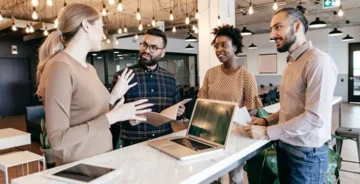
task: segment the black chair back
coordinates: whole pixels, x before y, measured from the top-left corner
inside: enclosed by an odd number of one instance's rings
[[[45,118],[45,114],[44,107],[43,105],[38,105],[40,106],[30,106],[26,107],[26,121],[30,121],[39,120],[43,118]]]
[[[195,88],[194,87],[190,87],[187,92],[186,94],[187,98],[192,98],[194,96]]]

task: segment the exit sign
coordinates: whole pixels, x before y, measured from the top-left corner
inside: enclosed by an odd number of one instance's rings
[[[323,0],[323,9],[326,9],[338,7],[339,7],[341,3],[340,1],[342,0]]]

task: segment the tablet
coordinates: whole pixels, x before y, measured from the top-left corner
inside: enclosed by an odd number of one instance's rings
[[[113,179],[113,175],[120,174],[115,169],[91,165],[80,163],[81,164],[74,165],[70,167],[57,171],[52,172],[45,176],[52,179],[53,179],[70,183],[78,184],[91,183],[97,183],[101,181],[101,183],[104,183],[104,181]]]

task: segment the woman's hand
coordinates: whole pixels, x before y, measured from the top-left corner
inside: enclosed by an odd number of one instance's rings
[[[125,69],[121,75],[122,76],[118,76],[117,82],[113,89],[111,93],[110,103],[113,104],[119,99],[123,97],[129,89],[137,85],[137,82],[134,83],[130,85],[130,81],[133,79],[134,75],[133,70],[128,70],[128,68],[125,68]]]
[[[121,98],[120,102],[109,112],[105,115],[108,119],[110,124],[113,124],[120,121],[132,120],[145,121],[146,121],[146,118],[141,115],[152,111],[151,108],[147,108],[153,106],[153,104],[147,103],[145,103],[149,101],[146,99],[140,100],[124,104],[124,98]]]

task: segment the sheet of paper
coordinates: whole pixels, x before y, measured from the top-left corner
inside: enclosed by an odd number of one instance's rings
[[[244,126],[248,125],[248,123],[252,121],[249,113],[248,112],[247,108],[245,106],[241,108],[237,107],[237,108],[234,121],[236,122],[234,123],[237,123],[241,125],[245,125]]]
[[[177,116],[177,113],[180,106],[185,104],[192,100],[190,99],[186,99],[182,101],[162,111],[161,113],[151,112],[145,114],[147,120],[144,122],[155,126],[159,126],[172,120],[176,120]]]
[[[160,114],[164,115],[165,116],[171,117],[175,119],[176,119],[178,110],[180,106],[185,104],[189,102],[190,101],[192,100],[190,99],[186,99],[168,108],[163,110]]]

